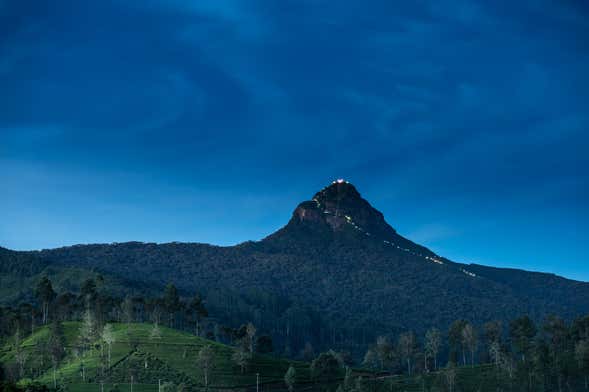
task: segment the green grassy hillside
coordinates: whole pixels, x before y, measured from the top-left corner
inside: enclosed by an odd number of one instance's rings
[[[49,336],[49,327],[42,327],[21,341],[17,349],[14,341],[8,342],[0,353],[0,360],[11,372],[21,372],[20,385],[35,382],[53,387],[55,373],[56,384],[62,391],[83,392],[109,392],[116,385],[120,392],[156,392],[159,382],[163,387],[162,392],[180,391],[179,386],[183,385],[185,391],[201,390],[204,383],[204,374],[198,362],[198,353],[205,345],[210,345],[213,353],[212,368],[209,375],[210,390],[223,391],[254,391],[258,373],[262,391],[274,392],[285,391],[284,375],[291,364],[296,370],[296,391],[337,391],[339,384],[347,387],[339,391],[352,392],[364,391],[381,392],[403,391],[408,392],[428,391],[433,392],[451,391],[462,392],[478,391],[483,392],[527,390],[527,378],[521,383],[522,377],[510,376],[501,369],[489,364],[451,368],[410,377],[401,375],[383,376],[368,370],[357,369],[353,371],[350,378],[333,380],[329,382],[313,382],[309,364],[263,355],[254,354],[244,372],[232,359],[235,348],[165,327],[159,327],[160,334],[154,337],[152,324],[113,324],[113,338],[110,367],[106,359],[107,348],[98,338],[84,354],[79,351],[81,322],[63,322],[66,354],[54,374],[50,358],[44,349]],[[580,380],[570,379],[570,390],[581,390]],[[538,385],[538,390],[551,390],[549,386],[540,388],[540,381],[536,378],[533,385]]]
[[[108,385],[116,383],[121,391],[130,389],[131,377],[133,377],[134,391],[150,391],[157,390],[158,381],[178,384],[182,383],[191,388],[203,385],[203,374],[197,362],[198,351],[205,345],[212,345],[214,357],[210,380],[210,385],[214,388],[240,388],[255,385],[257,372],[263,384],[282,384],[284,374],[291,363],[296,369],[298,382],[310,382],[309,364],[279,359],[269,356],[255,354],[243,373],[240,368],[231,358],[235,350],[231,347],[182,332],[159,326],[161,338],[150,337],[153,328],[152,324],[113,324],[114,338],[111,354],[111,365],[104,380]],[[84,355],[79,353],[78,345],[81,323],[75,322],[63,322],[66,345],[66,356],[57,370],[56,377],[60,383],[68,386],[68,390],[81,391],[96,391],[100,382],[101,350],[107,350],[107,346],[100,346],[98,339]],[[37,381],[49,385],[53,385],[53,373],[50,360],[41,352],[48,335],[48,327],[42,327],[21,342],[22,350],[26,358],[24,382]],[[8,344],[3,349],[0,359],[3,363],[16,365],[16,351],[13,344]]]

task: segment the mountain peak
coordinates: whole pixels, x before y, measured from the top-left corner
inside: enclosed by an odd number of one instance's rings
[[[322,189],[321,191],[317,192],[313,198],[313,200],[322,201],[332,201],[336,202],[347,199],[361,200],[362,199],[360,194],[354,186],[354,185],[347,181],[343,179],[337,179],[339,180],[334,180],[331,184]]]
[[[390,235],[396,232],[385,222],[383,214],[370,205],[361,195],[353,184],[343,179],[337,179],[315,194],[311,200],[302,203],[295,209],[291,222],[295,223],[328,225],[334,231],[340,231],[350,227],[366,235],[378,235],[383,234]]]

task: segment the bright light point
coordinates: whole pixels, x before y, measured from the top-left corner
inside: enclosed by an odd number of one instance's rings
[[[339,184],[343,183],[346,181],[343,179],[338,179],[335,181]]]

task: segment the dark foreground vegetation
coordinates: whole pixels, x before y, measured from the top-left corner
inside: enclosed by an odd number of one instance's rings
[[[32,302],[0,308],[0,353],[2,384],[4,390],[42,390],[46,388],[79,391],[106,391],[205,390],[246,390],[258,387],[264,390],[413,391],[574,391],[589,390],[589,315],[569,323],[556,316],[550,316],[539,326],[525,315],[504,325],[500,320],[477,326],[465,320],[456,320],[446,332],[432,327],[421,336],[409,331],[398,334],[379,336],[361,358],[342,350],[317,353],[309,342],[298,352],[276,349],[270,336],[249,321],[238,327],[227,326],[209,317],[205,301],[198,295],[182,299],[174,285],[169,284],[162,295],[150,298],[113,296],[103,289],[100,277],[86,280],[79,292],[55,292],[50,280],[44,277],[37,283]]]

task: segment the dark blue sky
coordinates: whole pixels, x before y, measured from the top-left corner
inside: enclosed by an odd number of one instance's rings
[[[37,249],[71,244],[135,240],[160,242],[187,241],[227,244],[262,238],[287,222],[295,206],[338,176],[350,180],[400,233],[456,261],[548,271],[589,281],[586,244],[589,237],[589,8],[584,1],[401,2],[267,1],[45,1],[0,0],[0,245],[15,249]]]

